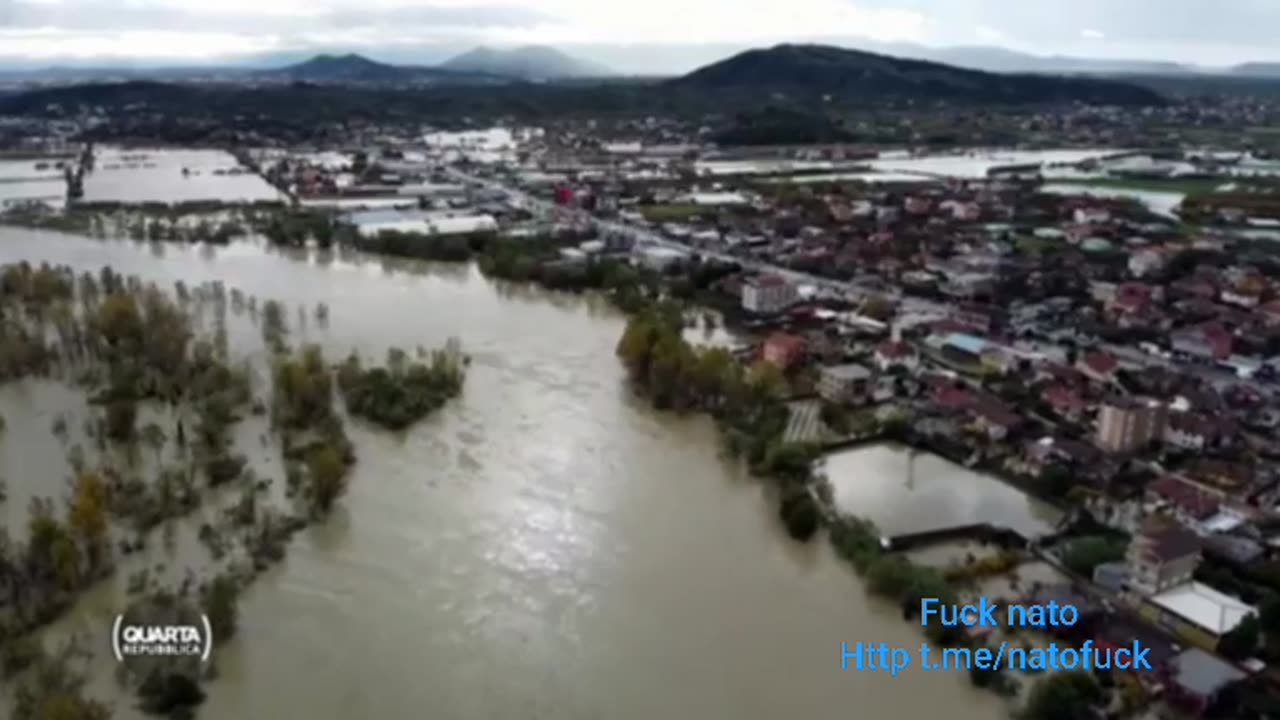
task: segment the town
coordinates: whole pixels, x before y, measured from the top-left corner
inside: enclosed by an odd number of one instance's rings
[[[717,346],[751,377],[768,377],[786,416],[751,463],[777,475],[794,454],[804,466],[783,490],[782,514],[793,537],[807,539],[824,523],[835,537],[846,516],[877,523],[843,502],[827,454],[889,440],[991,476],[1053,509],[1052,523],[975,516],[946,526],[874,532],[878,551],[909,568],[934,564],[967,602],[1000,584],[1001,607],[1029,604],[1074,608],[1077,620],[1024,629],[965,626],[948,639],[953,644],[1015,638],[1024,648],[1054,640],[1124,649],[1140,638],[1152,669],[1102,681],[1104,693],[1077,697],[1099,717],[1277,717],[1280,705],[1280,285],[1280,166],[1263,147],[1146,142],[1134,116],[1081,111],[1056,132],[1028,119],[1038,143],[941,148],[843,143],[744,147],[712,142],[694,128],[656,116],[556,124],[502,124],[464,129],[364,125],[340,140],[180,145],[133,137],[86,138],[118,121],[104,109],[84,108],[52,118],[11,117],[2,124],[8,149],[0,164],[1,234],[20,227],[138,243],[258,244],[339,255],[366,253],[442,262],[475,262],[489,277],[607,295],[628,314],[678,302],[679,352],[660,356],[661,341],[622,358],[661,409],[722,411],[727,400],[706,401],[698,347]],[[921,592],[905,582],[889,595],[907,614]],[[1211,109],[1254,117],[1274,117],[1263,103]],[[978,671],[974,685],[1010,688]]]

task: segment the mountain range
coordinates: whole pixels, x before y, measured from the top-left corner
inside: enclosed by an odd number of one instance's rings
[[[112,81],[148,80],[177,82],[210,81],[291,82],[385,84],[483,84],[516,80],[550,80],[609,76],[615,74],[603,66],[580,60],[554,48],[543,46],[524,46],[510,49],[478,47],[435,64],[381,62],[357,53],[327,54],[300,57],[291,54],[258,62],[243,62],[232,65],[166,66],[71,66],[0,68],[0,82],[61,84]]]
[[[286,77],[289,72],[308,77],[353,74],[357,77],[375,75],[394,83],[393,74],[416,82],[449,82],[460,79],[460,73],[530,80],[597,78],[639,72],[647,76],[676,76],[751,49],[747,46],[726,44],[684,45],[572,45],[572,52],[539,45],[510,48],[429,46],[394,48],[376,47],[358,48],[317,56],[298,51],[239,58],[234,61],[196,65],[94,62],[90,59],[53,67],[25,64],[0,64],[0,82],[63,83],[137,79],[178,81]],[[1233,77],[1280,78],[1280,62],[1251,62],[1229,67],[1210,67],[1178,62],[1038,55],[992,46],[932,47],[907,43],[887,43],[849,37],[809,39],[802,44],[819,44],[896,57],[930,61],[987,72],[1098,75],[1136,75],[1170,77]],[[332,72],[324,66],[339,58],[366,60],[364,70],[354,66]],[[370,64],[386,66],[375,70]]]

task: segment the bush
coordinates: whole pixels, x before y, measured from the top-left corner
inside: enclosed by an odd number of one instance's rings
[[[782,499],[779,510],[782,519],[787,528],[788,533],[793,539],[804,542],[809,541],[816,533],[821,523],[820,511],[811,493],[806,489],[797,489],[785,494]]]
[[[391,430],[403,430],[445,404],[448,400],[460,394],[464,379],[463,360],[459,351],[453,347],[433,353],[430,364],[417,363],[403,364],[403,354],[394,353],[388,367],[362,368],[359,358],[352,354],[340,369],[338,376],[339,387],[351,413]]]

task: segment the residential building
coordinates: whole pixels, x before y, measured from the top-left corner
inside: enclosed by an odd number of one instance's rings
[[[1201,360],[1225,360],[1231,356],[1234,342],[1234,336],[1219,323],[1207,323],[1199,326],[1182,329],[1172,334],[1172,347],[1176,351]]]
[[[805,340],[798,336],[780,332],[770,335],[763,344],[761,356],[764,361],[769,362],[784,370],[788,370],[795,366],[804,358],[806,347]]]
[[[1093,224],[1102,224],[1108,222],[1112,216],[1107,208],[1092,207],[1084,207],[1075,209],[1073,216],[1073,221],[1078,224],[1084,225]]]
[[[772,314],[782,311],[798,300],[798,289],[781,276],[773,275],[764,275],[749,279],[742,285],[742,307],[747,311],[758,314]]]
[[[1075,368],[1090,379],[1100,383],[1110,382],[1119,368],[1119,362],[1112,354],[1102,351],[1091,351],[1083,354],[1076,362]]]
[[[1221,506],[1220,499],[1194,483],[1175,475],[1167,475],[1148,484],[1146,488],[1146,501],[1159,506],[1161,510],[1170,514],[1183,526],[1193,527],[1218,513]]]
[[[876,365],[882,372],[886,372],[895,367],[901,367],[911,371],[915,370],[918,366],[918,357],[914,349],[909,343],[898,340],[890,340],[882,343],[876,348],[875,359]]]
[[[642,247],[634,247],[632,251],[635,262],[652,270],[661,271],[688,259],[688,254],[680,250],[661,246],[646,246]]]
[[[1128,263],[1128,269],[1133,276],[1140,278],[1156,274],[1162,271],[1166,265],[1169,253],[1162,248],[1144,248],[1131,254]]]
[[[983,395],[976,399],[971,409],[976,422],[980,429],[985,432],[989,439],[996,441],[1003,439],[1020,428],[1024,424],[1025,420],[1011,409],[1004,403],[993,397]]]
[[[1189,582],[1200,559],[1200,543],[1196,535],[1170,518],[1149,518],[1134,537],[1127,551],[1127,560],[1130,570],[1130,584],[1134,589],[1147,595],[1153,595]]]
[[[1208,651],[1215,651],[1221,637],[1232,630],[1246,618],[1257,613],[1256,608],[1199,582],[1190,581],[1148,597],[1140,611],[1141,615],[1154,624],[1173,634],[1187,643]]]
[[[1230,663],[1198,648],[1191,648],[1170,659],[1166,672],[1168,694],[1167,699],[1170,704],[1197,717],[1202,716],[1226,689],[1246,679],[1247,674]]]
[[[829,402],[841,404],[851,404],[860,402],[866,399],[872,374],[868,368],[857,364],[834,365],[821,367],[818,386],[818,392],[821,397]]]
[[[1165,443],[1184,450],[1195,451],[1203,450],[1218,439],[1218,426],[1212,419],[1200,414],[1188,412],[1179,412],[1170,414],[1163,436]]]
[[[1102,449],[1116,453],[1126,453],[1140,449],[1152,441],[1163,437],[1167,419],[1167,406],[1158,400],[1125,398],[1107,402],[1099,410],[1095,443]]]

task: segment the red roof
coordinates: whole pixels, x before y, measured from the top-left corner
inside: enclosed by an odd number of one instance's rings
[[[1003,403],[993,398],[981,397],[974,404],[974,412],[983,418],[989,423],[1007,428],[1012,428],[1021,424],[1022,418]]]
[[[1139,309],[1148,303],[1151,298],[1152,290],[1149,286],[1139,283],[1126,283],[1117,288],[1114,304],[1126,310],[1133,311]]]
[[[1147,491],[1182,509],[1194,519],[1204,519],[1216,513],[1220,505],[1219,500],[1209,493],[1174,475],[1168,475],[1150,483],[1147,487]]]
[[[946,407],[956,409],[962,409],[968,407],[972,401],[972,395],[966,389],[949,384],[934,388],[934,400],[939,404]]]
[[[954,333],[971,333],[978,329],[972,325],[964,323],[954,319],[948,318],[934,322],[930,326],[931,331],[935,334],[942,335]]]
[[[782,286],[786,284],[786,279],[778,275],[771,275],[762,275],[756,278],[754,282],[759,286],[772,287]]]
[[[914,351],[911,345],[905,342],[899,341],[886,341],[877,346],[877,354],[882,357],[888,359],[895,359],[912,356]]]
[[[1213,350],[1216,357],[1223,360],[1231,355],[1233,340],[1231,333],[1220,323],[1212,322],[1200,326],[1200,331],[1205,341]]]
[[[1258,306],[1258,311],[1268,316],[1275,318],[1280,318],[1280,300],[1274,300]]]
[[[1063,385],[1053,385],[1043,392],[1043,397],[1050,405],[1059,410],[1071,412],[1079,412],[1085,409],[1086,403],[1075,391]]]
[[[1093,351],[1085,354],[1081,359],[1081,363],[1092,372],[1098,375],[1108,375],[1115,371],[1119,364],[1118,360],[1110,354],[1102,351]]]

